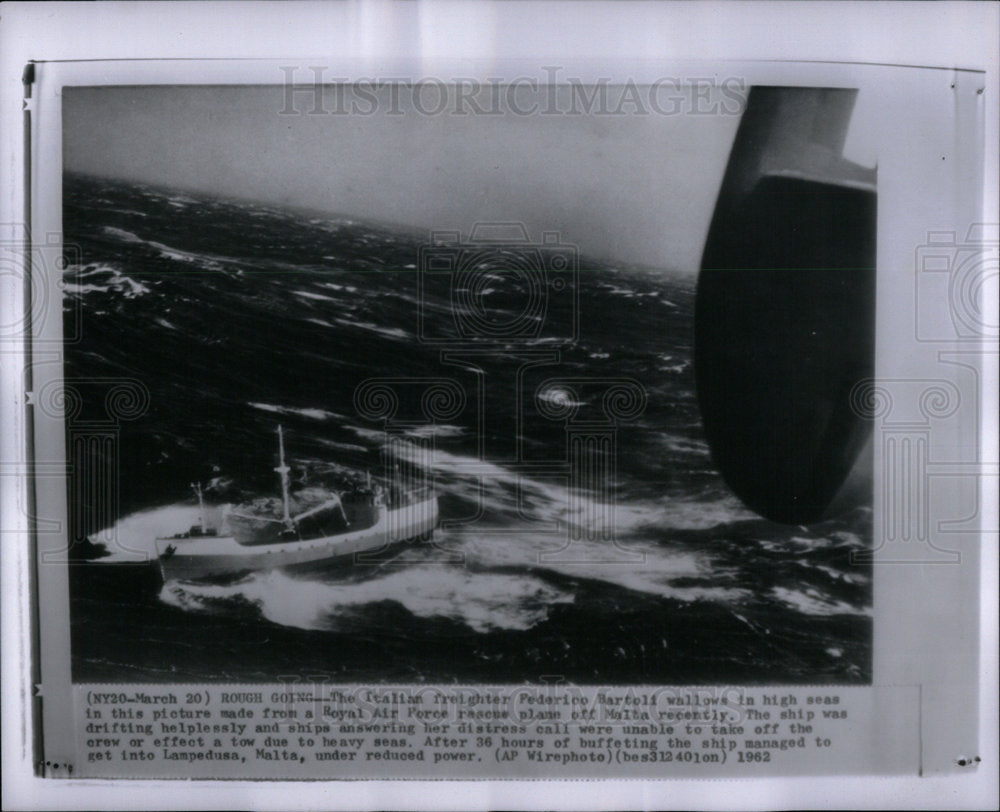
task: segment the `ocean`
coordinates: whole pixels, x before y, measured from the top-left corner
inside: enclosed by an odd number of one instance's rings
[[[142,383],[143,407],[115,424],[115,446],[80,446],[71,461],[76,472],[93,468],[95,454],[115,473],[113,498],[95,503],[85,482],[70,481],[72,679],[91,682],[320,681],[371,683],[784,684],[871,682],[872,566],[852,561],[873,543],[870,506],[809,527],[774,524],[745,509],[718,476],[702,434],[691,369],[694,275],[690,269],[644,269],[579,257],[580,272],[548,290],[543,311],[524,261],[547,255],[538,234],[529,245],[506,250],[461,284],[479,285],[471,294],[446,273],[424,279],[420,258],[428,233],[336,215],[70,174],[64,181],[64,315],[66,379],[88,393],[67,429],[72,435],[105,418],[106,399],[93,394],[123,379]],[[407,464],[439,492],[442,524],[433,543],[409,545],[376,563],[308,574],[270,571],[216,583],[163,582],[156,566],[137,562],[158,536],[185,531],[198,513],[190,483],[203,483],[213,512],[224,502],[276,495],[277,425],[282,424],[295,488],[338,490],[349,479],[384,472],[382,451],[388,431],[399,447],[417,449]],[[430,420],[419,394],[403,395],[389,425],[357,398],[358,388],[373,379],[393,382],[401,391],[433,381],[454,381],[461,395]],[[603,437],[584,487],[572,475],[571,438],[577,429]],[[608,391],[631,385],[633,401],[607,419]],[[456,301],[478,319],[479,339],[456,314]]]

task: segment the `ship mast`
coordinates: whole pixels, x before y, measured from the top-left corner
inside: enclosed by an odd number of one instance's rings
[[[289,473],[290,469],[285,463],[282,426],[279,424],[278,428],[279,448],[279,466],[273,470],[280,474],[281,478],[283,509],[283,520],[287,529],[292,529],[294,526],[290,515],[289,494]]]
[[[203,532],[205,527],[205,512],[202,488],[199,481],[196,483],[191,483],[191,486],[197,496],[199,508],[198,525],[200,532]]]

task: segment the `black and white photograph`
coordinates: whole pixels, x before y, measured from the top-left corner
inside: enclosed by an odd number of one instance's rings
[[[997,8],[975,3],[584,2],[347,0],[343,2],[6,4],[0,19],[0,407],[4,804],[13,808],[602,808],[958,807],[996,797],[997,127]]]
[[[271,87],[72,87],[63,92],[64,319],[69,479],[73,680],[270,682],[284,675],[379,683],[529,683],[553,679],[585,684],[868,683],[871,678],[872,617],[870,389],[874,362],[875,170],[843,157],[857,92],[850,89],[747,87],[741,78],[651,86],[514,83],[477,88],[428,80],[408,85],[293,85],[313,74],[286,68],[290,83]]]

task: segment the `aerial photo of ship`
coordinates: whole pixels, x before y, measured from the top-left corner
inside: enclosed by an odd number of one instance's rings
[[[544,328],[529,340],[507,340],[504,333],[537,297],[525,267],[551,247],[536,209],[526,226],[528,244],[498,251],[461,286],[428,284],[420,272],[429,229],[361,211],[332,194],[326,210],[267,188],[226,191],[144,178],[136,165],[177,159],[110,149],[132,168],[81,159],[97,153],[84,134],[109,134],[100,99],[87,97],[67,115],[63,211],[67,264],[63,279],[66,380],[87,394],[67,424],[72,471],[114,470],[113,499],[93,500],[83,475],[70,475],[72,678],[92,682],[254,682],[291,678],[372,683],[783,684],[871,682],[872,571],[857,554],[871,549],[872,509],[864,499],[817,519],[772,520],[747,505],[717,470],[699,407],[694,352],[697,262],[737,121],[718,142],[715,179],[703,196],[701,230],[673,260],[628,257],[624,241],[600,252],[556,223],[580,270],[569,283],[549,286]],[[129,381],[141,389],[141,407],[116,421],[114,447],[85,438],[108,414],[103,382]],[[489,303],[474,315],[487,342],[456,343],[456,306]],[[121,104],[112,137],[139,126],[142,108]],[[388,382],[399,402],[359,397],[371,381]],[[599,424],[599,441],[573,433]],[[106,89],[106,98],[152,91]],[[576,447],[589,463],[574,468]]]

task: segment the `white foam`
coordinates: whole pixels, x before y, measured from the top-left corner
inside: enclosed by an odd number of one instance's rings
[[[355,583],[329,582],[299,579],[281,571],[259,573],[229,585],[192,584],[182,583],[167,585],[161,593],[162,600],[189,609],[210,610],[215,602],[240,598],[256,606],[265,618],[281,625],[307,629],[330,629],[349,622],[353,628],[358,608],[387,601],[399,604],[414,616],[423,618],[442,617],[457,621],[482,634],[497,629],[527,629],[544,620],[554,604],[573,602],[573,595],[548,585],[536,578],[510,575],[471,573],[459,567],[425,565],[413,567]]]
[[[318,285],[321,287],[336,291],[342,291],[350,293],[357,293],[357,288],[353,286],[345,286],[338,284],[329,282],[325,282]],[[324,259],[334,259],[334,257],[324,257]]]
[[[400,328],[385,327],[374,323],[369,322],[357,321],[344,318],[337,318],[335,322],[347,327],[373,332],[394,339],[409,339],[411,334]]]
[[[465,434],[465,429],[462,427],[444,424],[430,424],[408,429],[404,432],[405,436],[417,438],[423,438],[434,437],[439,438],[456,437]]]
[[[545,401],[561,407],[582,407],[587,405],[586,402],[575,401],[569,394],[568,390],[555,386],[544,388],[537,396],[539,400]]]
[[[125,230],[109,226],[105,226],[103,229],[106,234],[116,237],[124,242],[135,243],[141,243],[145,242],[144,240],[133,233]]]
[[[859,608],[831,597],[823,595],[817,590],[810,587],[803,590],[796,590],[777,586],[772,588],[771,593],[776,599],[804,614],[818,616],[850,615],[871,616],[872,612],[871,607]]]
[[[67,268],[64,278],[63,290],[68,293],[82,295],[93,292],[116,292],[129,299],[135,298],[150,293],[150,287],[123,274],[119,269],[109,265],[88,265],[86,266],[71,266]],[[80,280],[87,280],[85,284],[80,284]]]
[[[157,250],[163,257],[177,261],[189,262],[210,270],[221,270],[224,265],[238,264],[239,261],[231,257],[185,251],[156,241],[145,239],[131,232],[106,225],[103,230],[107,234],[127,243],[144,244]]]
[[[619,531],[633,531],[648,527],[684,529],[705,529],[729,522],[755,517],[734,497],[714,498],[708,502],[667,498],[658,501],[606,503],[594,497],[572,492],[567,487],[532,478],[492,462],[456,454],[437,448],[430,452],[404,441],[393,445],[394,451],[412,465],[429,469],[441,487],[465,498],[482,500],[484,507],[547,522],[557,521],[586,527],[590,516],[600,520],[612,510],[615,528]],[[384,439],[385,433],[351,427],[360,436],[372,439]]]
[[[293,290],[292,293],[297,296],[310,299],[337,303],[337,300],[329,296],[308,291],[300,290]]]
[[[259,410],[277,414],[281,414],[296,415],[319,421],[338,419],[344,417],[338,413],[317,408],[297,408],[259,402],[251,402],[247,405]]]
[[[346,429],[352,432],[361,438],[376,442],[381,442],[387,440],[387,435],[385,431],[381,431],[352,426],[345,426]]]
[[[344,443],[321,438],[314,438],[316,442],[327,447],[354,453],[367,453],[369,449],[366,447],[349,443]]]
[[[701,440],[694,440],[667,434],[663,434],[658,438],[658,442],[667,450],[672,452],[681,453],[694,454],[707,457],[709,454],[708,444]]]
[[[471,529],[465,534],[453,533],[441,543],[463,555],[478,566],[521,567],[612,584],[634,591],[687,602],[702,600],[737,603],[750,597],[750,592],[740,588],[692,583],[677,583],[683,579],[705,580],[722,574],[706,554],[685,550],[677,550],[650,542],[627,541],[614,545],[608,540],[570,539],[565,532],[544,533],[526,526],[497,528],[495,533]]]
[[[155,540],[184,532],[198,522],[200,514],[197,506],[180,503],[134,513],[122,518],[112,526],[90,536],[91,543],[102,547],[110,554],[96,561],[110,563],[147,561],[156,559]],[[212,526],[218,522],[220,508],[206,508],[205,522]]]
[[[856,585],[865,584],[870,582],[870,577],[862,572],[842,572],[828,566],[816,564],[812,566],[816,569],[825,573],[835,580],[841,580],[847,583]],[[802,566],[809,566],[811,565],[803,563]]]

